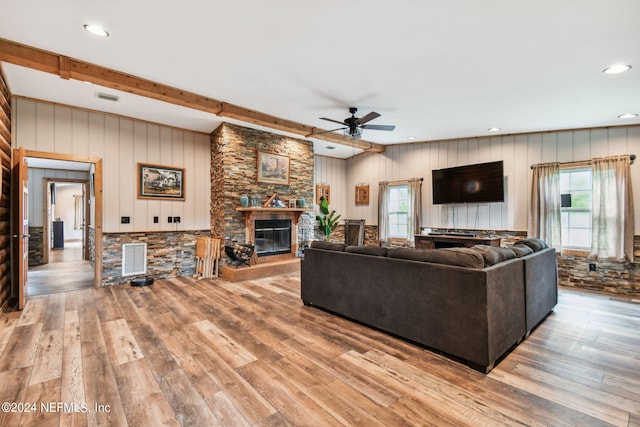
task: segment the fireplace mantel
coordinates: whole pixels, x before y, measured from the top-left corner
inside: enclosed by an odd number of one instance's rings
[[[240,207],[235,209],[240,212],[245,212],[245,219],[247,227],[258,216],[261,220],[265,215],[268,216],[274,214],[284,214],[291,217],[293,223],[297,225],[299,221],[300,216],[310,209],[304,208],[281,208],[271,207],[267,208],[263,207]]]
[[[255,220],[274,219],[290,219],[292,224],[291,231],[291,254],[265,257],[259,259],[258,263],[266,262],[266,258],[270,260],[285,258],[291,258],[296,256],[298,248],[298,225],[300,216],[305,212],[311,210],[304,208],[246,207],[240,207],[235,210],[239,212],[244,212],[245,216],[245,229],[246,243],[254,244],[255,224]]]

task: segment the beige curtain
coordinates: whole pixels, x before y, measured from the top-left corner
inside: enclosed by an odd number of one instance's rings
[[[538,237],[557,250],[561,250],[561,218],[560,209],[561,205],[560,188],[560,163],[553,163],[539,164],[532,166],[533,172],[531,194],[530,211],[528,221],[528,237]]]
[[[83,224],[84,212],[83,199],[82,195],[74,195],[74,229],[77,230],[81,229]]]
[[[594,259],[606,259],[620,261],[633,261],[633,242],[634,236],[633,201],[630,168],[631,160],[629,155],[592,159],[593,170],[592,213],[592,247],[590,257]]]
[[[378,228],[379,240],[385,242],[388,238],[389,232],[388,209],[388,194],[389,182],[385,181],[379,183],[378,202]]]
[[[413,178],[408,181],[408,198],[409,204],[408,208],[409,216],[408,221],[409,219],[408,241],[412,243],[415,239],[415,234],[420,233],[422,210],[422,178]]]

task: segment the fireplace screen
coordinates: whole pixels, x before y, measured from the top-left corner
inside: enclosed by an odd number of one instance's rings
[[[255,251],[258,257],[282,254],[291,253],[291,220],[255,220],[255,233],[254,237],[255,247]]]

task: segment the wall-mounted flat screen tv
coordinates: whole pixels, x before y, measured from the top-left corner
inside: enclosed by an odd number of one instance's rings
[[[447,168],[432,171],[433,204],[504,202],[504,186],[503,161],[492,162]]]

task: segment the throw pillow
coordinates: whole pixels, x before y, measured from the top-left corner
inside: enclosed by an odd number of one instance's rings
[[[485,266],[490,266],[516,257],[516,254],[511,250],[507,248],[498,247],[487,245],[474,245],[471,249],[478,251],[482,256],[484,260]]]
[[[520,243],[516,243],[509,247],[509,249],[513,251],[517,257],[522,257],[533,253],[533,250],[528,246]]]
[[[538,238],[529,238],[525,239],[522,239],[514,243],[517,244],[523,244],[530,247],[534,252],[535,252],[539,251],[548,247],[548,245],[542,240]]]

